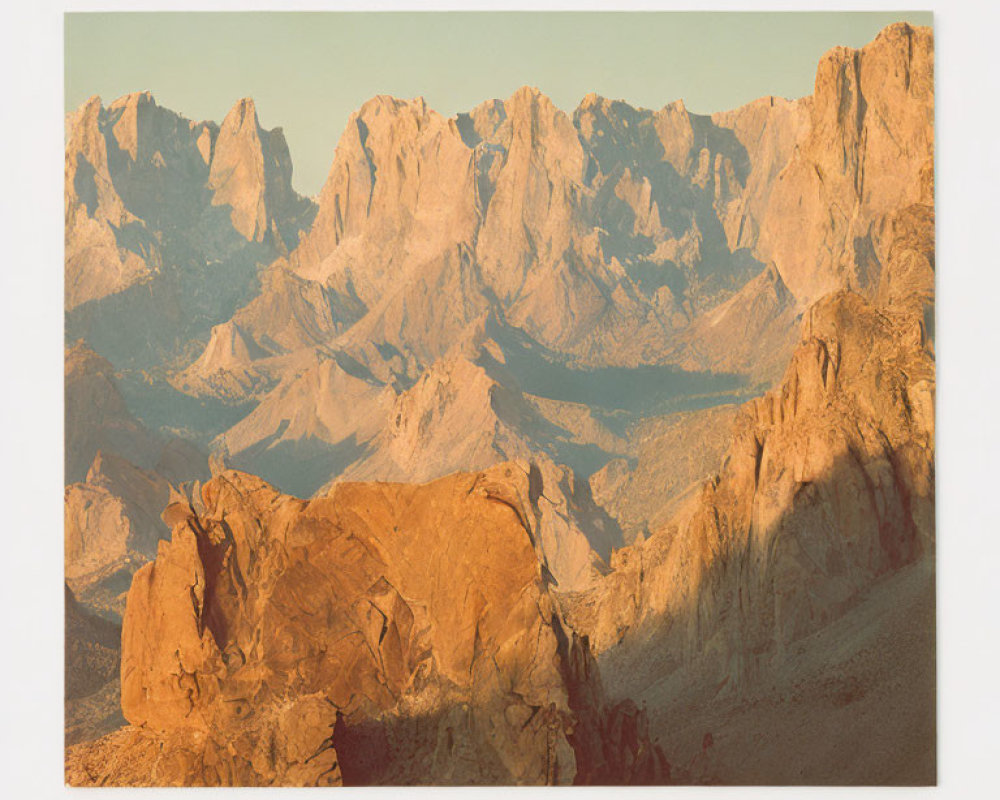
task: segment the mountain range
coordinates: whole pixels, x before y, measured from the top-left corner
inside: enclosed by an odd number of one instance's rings
[[[189,121],[143,93],[85,104],[66,118],[66,435],[67,781],[73,785],[731,783],[929,784],[935,780],[934,569],[934,93],[932,31],[898,23],[861,49],[834,48],[819,61],[813,95],[795,100],[765,97],[731,111],[698,116],[677,100],[654,112],[590,94],[568,115],[531,86],[447,118],[417,100],[375,96],[349,118],[321,193],[312,200],[293,191],[291,158],[281,129],[262,130],[252,99],[240,99],[220,124]]]

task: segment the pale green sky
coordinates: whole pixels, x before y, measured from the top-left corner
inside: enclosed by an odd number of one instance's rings
[[[442,13],[77,13],[65,15],[65,106],[68,111],[96,93],[106,102],[131,91],[150,90],[160,104],[194,119],[221,119],[238,98],[253,96],[263,127],[283,126],[292,155],[295,187],[308,195],[319,191],[332,160],[334,148],[350,113],[372,95],[422,96],[438,111],[451,116],[491,97],[506,98],[521,85],[535,85],[568,112],[589,92],[655,109],[681,97],[692,111],[704,113],[732,108],[766,94],[795,97],[811,94],[816,63],[823,52],[836,45],[862,46],[884,26],[899,19],[930,26],[930,12],[881,13],[593,13],[571,12],[527,13],[488,12]]]

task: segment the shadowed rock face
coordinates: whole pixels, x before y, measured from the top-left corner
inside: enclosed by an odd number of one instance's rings
[[[556,354],[542,351],[509,327],[487,315],[473,323],[442,357],[430,364],[413,385],[385,381],[345,353],[321,354],[305,349],[282,358],[296,361],[277,386],[262,398],[253,411],[218,437],[214,445],[228,454],[230,466],[254,473],[300,495],[309,495],[336,480],[387,480],[424,482],[458,470],[484,468],[502,461],[543,455],[585,477],[628,448],[622,429],[648,413],[698,405],[701,392],[709,405],[744,388],[739,376],[688,373],[669,366],[638,369],[610,368],[595,371],[568,367]],[[219,372],[220,379],[235,381],[238,371]],[[279,359],[255,362],[257,370]]]
[[[884,224],[897,235],[884,245],[886,285],[912,280],[891,305],[880,306],[851,292],[837,293],[812,306],[803,321],[802,337],[779,387],[742,407],[721,472],[702,486],[701,496],[636,552],[619,554],[634,565],[611,576],[612,583],[640,569],[683,569],[685,589],[675,595],[660,591],[636,604],[645,614],[667,610],[677,615],[689,600],[688,590],[716,598],[741,595],[710,583],[734,567],[733,558],[761,573],[759,587],[781,585],[780,606],[770,608],[767,635],[776,647],[801,635],[876,578],[930,551],[933,543],[933,354],[922,305],[933,282],[933,214],[928,207],[909,207]],[[801,596],[792,590],[798,575],[825,581],[824,593],[802,587]],[[608,628],[594,638],[600,650],[614,642],[619,633]],[[650,587],[673,585],[669,581],[649,580]],[[741,617],[738,629],[747,631],[749,620]],[[611,602],[609,609],[628,605]],[[681,549],[695,561],[680,556]]]
[[[639,618],[628,621],[629,609],[640,609],[640,617],[657,614],[683,619],[696,607],[706,619],[730,621],[717,631],[687,627],[690,638],[679,632],[678,652],[701,653],[718,632],[723,659],[734,680],[756,669],[756,659],[780,654],[783,647],[834,616],[875,579],[930,551],[933,538],[933,364],[919,323],[892,322],[855,294],[834,295],[813,308],[804,323],[803,337],[780,387],[743,407],[723,468],[675,519],[634,552],[623,551],[609,580],[614,592],[641,593],[625,603],[625,595],[605,603],[609,613],[593,636],[600,650],[613,645]],[[730,615],[701,604],[737,604],[741,613]],[[759,654],[748,663],[740,663],[747,653]]]
[[[66,585],[64,606],[65,610],[64,650],[65,676],[65,746],[98,738],[113,731],[126,723],[121,713],[119,683],[120,647],[121,626],[86,610]]]
[[[84,477],[98,451],[115,452],[142,466],[153,466],[162,443],[133,417],[129,411],[117,385],[113,366],[80,341],[65,352],[65,416],[66,420],[65,477],[67,482],[79,480]]]
[[[170,480],[178,481],[203,477],[206,471],[205,458],[193,444],[177,437],[163,437],[152,432],[131,413],[122,394],[116,372],[110,362],[96,353],[82,341],[66,349],[64,360],[65,429],[66,435],[64,468],[67,483],[84,479],[100,452],[127,460],[139,468],[157,471]]]
[[[637,536],[648,537],[650,531],[658,530],[670,517],[689,489],[701,481],[718,466],[730,442],[732,425],[737,413],[737,406],[728,405],[702,410],[646,419],[630,432],[630,443],[637,453],[633,459],[619,458],[609,462],[589,479],[595,500],[612,515],[622,528],[629,543]]]
[[[220,127],[212,122],[194,122],[158,105],[148,92],[121,97],[105,108],[96,96],[67,117],[65,261],[68,340],[84,339],[118,368],[161,369],[178,358],[189,362],[190,347],[203,348],[213,326],[226,321],[259,290],[258,270],[297,244],[299,232],[311,223],[316,206],[291,190],[291,161],[280,130],[261,130],[252,101],[239,101]]]
[[[661,685],[696,685],[706,704],[736,703],[787,677],[795,660],[815,658],[813,636],[850,613],[856,626],[846,644],[832,645],[831,658],[857,653],[856,663],[842,667],[857,683],[847,702],[888,685],[872,675],[872,654],[852,649],[878,637],[921,642],[910,651],[913,691],[898,687],[893,699],[879,702],[912,704],[913,726],[894,757],[857,773],[844,771],[844,781],[922,783],[933,779],[933,636],[897,618],[888,628],[866,608],[890,577],[907,570],[916,576],[900,584],[900,602],[912,603],[926,623],[926,593],[934,588],[917,575],[932,572],[934,545],[934,361],[925,308],[933,282],[933,212],[928,206],[911,206],[878,224],[883,234],[876,253],[883,267],[883,281],[870,300],[850,292],[835,293],[814,304],[803,319],[802,338],[778,387],[741,408],[722,467],[649,540],[617,552],[601,585],[569,604],[571,624],[592,637],[604,670],[623,693],[665,701]],[[735,781],[766,782],[781,769],[755,770],[746,760],[745,748],[733,742],[733,753],[717,752],[715,769]],[[873,723],[848,714],[844,728],[874,741]],[[795,690],[815,692],[817,710],[827,690],[799,675]],[[883,665],[898,657],[891,647],[875,660]],[[890,285],[899,288],[891,301],[882,306]]]
[[[122,636],[122,709],[132,727],[116,758],[144,758],[153,738],[164,744],[145,783],[300,784],[347,782],[533,784],[664,779],[668,766],[645,733],[643,715],[633,706],[608,707],[588,645],[566,629],[549,588],[548,569],[537,537],[538,499],[521,497],[511,479],[517,467],[510,464],[479,474],[459,474],[422,486],[398,484],[339,484],[329,497],[306,502],[280,494],[255,477],[230,471],[216,477],[202,489],[203,512],[177,501],[163,514],[173,525],[172,537],[132,583]],[[71,752],[71,782],[78,782],[109,740]],[[121,778],[113,763],[102,768],[113,781]]]
[[[117,652],[120,647],[120,627],[86,612],[80,605],[67,585],[65,589],[66,643],[65,655],[66,669],[65,698],[71,700],[91,694],[110,680],[114,679],[118,670]]]
[[[207,184],[212,191],[212,206],[230,206],[232,227],[249,241],[261,242],[271,236],[279,251],[297,243],[299,218],[309,214],[311,202],[295,193],[291,186],[292,165],[286,141],[280,127],[268,132],[260,128],[253,99],[243,98],[230,111],[224,119],[214,143]]]

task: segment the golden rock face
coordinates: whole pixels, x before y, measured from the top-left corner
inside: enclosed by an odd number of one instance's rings
[[[328,497],[306,502],[282,495],[258,478],[235,472],[220,474],[202,488],[204,511],[176,521],[170,542],[162,542],[156,560],[139,570],[130,589],[122,637],[122,708],[134,734],[122,747],[145,753],[151,736],[164,744],[151,768],[152,784],[314,784],[340,781],[340,770],[347,782],[537,783],[662,778],[668,767],[642,727],[644,717],[634,706],[608,707],[586,643],[567,632],[534,541],[537,510],[511,490],[517,465],[505,465],[484,473],[454,475],[423,486],[399,484],[340,484]],[[630,731],[606,743],[603,732],[624,726]]]

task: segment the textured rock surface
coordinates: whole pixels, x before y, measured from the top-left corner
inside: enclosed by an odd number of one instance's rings
[[[111,176],[113,157],[120,151],[117,147],[109,153],[107,116],[98,97],[93,97],[66,119],[67,139],[65,171],[66,304],[67,310],[85,301],[106,295],[148,278],[161,262],[159,250],[139,219],[125,207]],[[148,98],[142,94],[125,100],[124,106],[131,104],[133,118],[139,103],[145,104]],[[114,112],[123,115],[127,108],[117,107]]]
[[[156,561],[138,572],[130,592],[123,633],[122,708],[132,728],[69,751],[70,783],[208,784],[423,783],[569,783],[578,780],[663,780],[669,767],[646,735],[644,715],[632,705],[607,706],[588,646],[565,629],[548,586],[547,569],[535,537],[538,509],[509,482],[514,466],[501,466],[485,473],[456,475],[424,486],[393,484],[340,484],[329,497],[306,502],[280,494],[253,476],[228,471],[205,484],[200,515],[184,502],[173,503],[163,515],[174,522],[172,541],[162,543]],[[141,781],[128,764],[146,764]]]
[[[243,98],[232,108],[223,121],[214,141],[207,185],[213,192],[212,205],[230,205],[232,226],[248,240],[261,241],[268,235],[273,236],[279,249],[296,244],[298,236],[296,226],[300,217],[309,214],[310,202],[296,194],[291,186],[292,165],[286,141],[280,128],[266,132],[260,127],[254,102],[249,98]]]
[[[138,467],[156,471],[173,482],[203,477],[206,472],[206,458],[193,443],[177,437],[156,435],[131,413],[119,387],[118,377],[109,361],[98,355],[84,342],[79,341],[66,349],[64,363],[65,433],[65,479],[67,483],[81,480],[86,476],[99,452],[126,459]]]
[[[803,338],[779,387],[744,407],[721,474],[704,484],[687,509],[634,552],[620,552],[620,568],[608,579],[622,597],[607,604],[611,617],[603,620],[593,638],[602,649],[617,641],[634,608],[643,616],[666,613],[684,619],[687,609],[710,603],[700,614],[731,623],[713,631],[678,623],[679,652],[706,652],[708,640],[719,636],[720,654],[729,660],[719,677],[753,674],[757,660],[774,654],[836,614],[873,580],[930,551],[933,534],[933,362],[925,347],[922,325],[892,320],[852,293],[841,293],[817,304],[804,321]],[[742,606],[740,615],[726,615],[716,603]],[[744,664],[745,653],[761,654]],[[651,578],[637,582],[640,571]]]
[[[883,286],[905,284],[907,288],[888,305],[878,306],[849,291],[834,294],[810,308],[803,321],[802,338],[779,387],[744,407],[721,474],[705,484],[681,535],[668,532],[658,538],[668,549],[698,547],[708,575],[721,547],[769,553],[762,565],[774,570],[781,552],[768,543],[772,539],[788,548],[790,574],[783,575],[783,593],[790,593],[793,564],[806,554],[830,580],[832,595],[825,598],[814,592],[781,600],[797,609],[795,614],[773,612],[789,639],[823,617],[823,605],[845,601],[869,581],[929,551],[933,540],[933,494],[934,370],[932,348],[922,307],[933,284],[933,215],[927,206],[908,207],[884,224],[897,235],[886,248]],[[663,599],[641,605],[645,608],[663,607]],[[692,587],[701,579],[692,575]]]
[[[455,338],[488,310],[544,345],[590,365],[672,362],[703,369],[722,363],[720,354],[678,335],[695,315],[731,295],[764,266],[749,255],[774,173],[784,164],[806,118],[805,105],[767,99],[714,119],[693,115],[676,102],[655,113],[589,95],[571,118],[535,89],[523,87],[505,101],[493,100],[449,121],[428,108],[423,101],[375,97],[353,115],[339,143],[312,228],[288,258],[278,263],[329,296],[296,317],[296,325],[324,332],[297,342],[298,347],[328,346],[344,350],[385,381],[402,374],[409,383],[450,348]],[[252,316],[258,343],[284,329],[286,315],[265,309],[268,290],[233,319],[240,324]],[[777,309],[758,314],[757,327],[790,330]],[[329,305],[341,310],[330,325]],[[746,369],[747,358],[732,363]]]
[[[219,398],[229,402],[262,398],[282,377],[288,378],[304,364],[315,360],[317,353],[324,353],[330,341],[358,316],[358,303],[345,301],[318,282],[293,274],[281,260],[261,275],[261,292],[229,321],[213,327],[209,343],[197,360],[173,378],[172,383],[179,390],[197,396]]]
[[[120,390],[111,364],[79,341],[65,352],[66,437],[65,442],[64,549],[65,578],[74,592],[90,609],[114,618],[120,618],[132,575],[139,566],[155,555],[158,539],[170,533],[159,517],[173,489],[183,482],[208,477],[206,457],[188,441],[154,435],[130,413]]]
[[[741,195],[720,195],[726,203],[723,224],[731,248],[754,248],[773,188],[801,138],[809,132],[811,97],[793,101],[770,96],[750,103],[735,110],[713,114],[711,120],[717,127],[733,131],[733,135],[749,156],[749,168],[745,181],[746,191]]]
[[[236,400],[255,396],[269,385],[268,377],[251,363],[269,354],[234,320],[213,327],[208,344],[200,357],[174,380],[174,384],[181,390],[197,396],[207,395]]]
[[[205,457],[189,442],[155,436],[131,414],[118,387],[116,376],[110,363],[79,342],[65,352],[66,431],[64,517],[65,577],[78,598],[103,614],[119,617],[124,608],[124,600],[133,572],[155,554],[158,539],[170,531],[158,518],[170,495],[172,486],[208,476]]]
[[[155,462],[161,443],[131,415],[117,386],[113,368],[107,360],[99,356],[81,341],[65,351],[65,417],[66,421],[65,474],[67,482],[80,480],[85,476],[99,450],[118,453],[138,464],[150,466]]]
[[[197,349],[204,348],[212,327],[225,321],[260,290],[259,269],[297,244],[299,232],[311,223],[316,206],[291,190],[291,162],[280,130],[261,130],[252,101],[239,101],[220,127],[210,122],[194,122],[157,104],[149,93],[135,93],[118,99],[105,108],[96,96],[66,119],[66,325],[68,341],[82,339],[119,369],[153,370],[160,390],[149,402],[161,406],[171,391],[163,378],[176,370],[176,362],[190,363]]]
[[[311,494],[358,457],[364,444],[371,440],[383,426],[396,396],[392,389],[371,376],[356,372],[347,363],[348,372],[334,358],[308,357],[297,374],[288,373],[275,388],[266,395],[251,413],[219,437],[219,443],[233,465],[266,476],[304,495]]]

